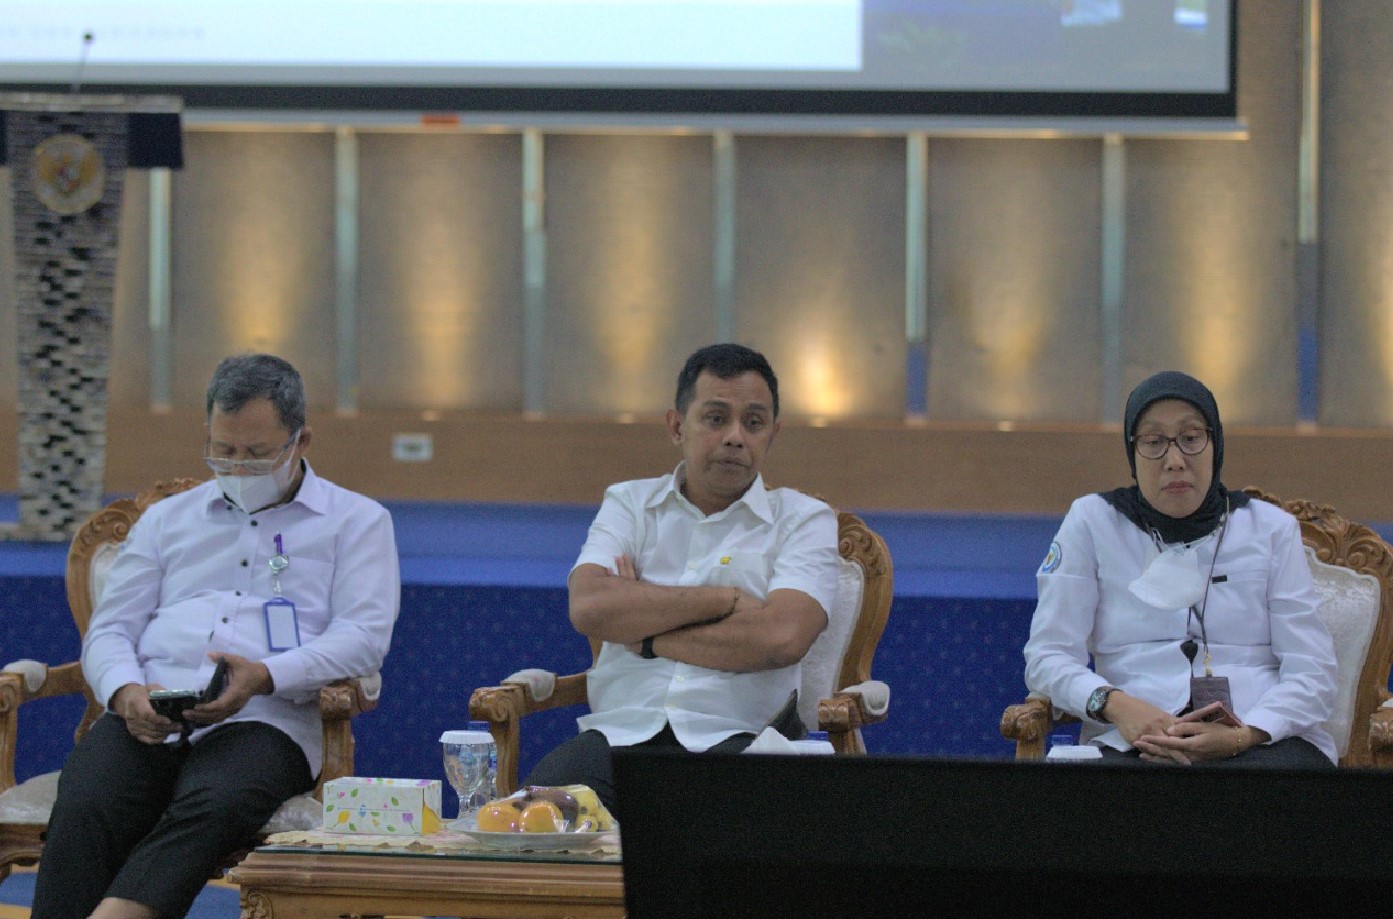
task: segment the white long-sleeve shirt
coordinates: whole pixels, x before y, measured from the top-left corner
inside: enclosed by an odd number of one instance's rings
[[[681,465],[676,473],[657,478],[625,482],[609,487],[576,565],[593,564],[615,571],[615,557],[633,557],[640,579],[654,584],[735,586],[761,600],[776,589],[796,589],[809,595],[826,611],[832,608],[839,579],[836,514],[827,504],[788,488],[768,490],[758,475],[744,495],[724,510],[707,517],[680,493]],[[678,740],[689,750],[702,751],[739,732],[758,733],[800,685],[800,664],[772,670],[740,673],[714,670],[663,658],[648,660],[618,644],[605,642],[587,681],[591,713],[579,719],[580,730],[599,729],[613,746],[630,745],[653,737],[669,722]]]
[[[1199,625],[1185,609],[1163,610],[1145,604],[1128,590],[1159,552],[1153,539],[1096,494],[1074,501],[1037,576],[1038,602],[1025,651],[1027,687],[1049,696],[1055,706],[1083,718],[1088,697],[1098,686],[1109,685],[1175,714],[1189,705],[1191,666],[1179,647],[1189,637],[1201,645],[1193,671],[1202,676],[1204,651]],[[1325,726],[1336,697],[1334,644],[1317,611],[1318,602],[1295,519],[1274,505],[1257,499],[1231,513],[1215,560],[1218,530],[1195,543],[1201,573],[1212,578],[1202,608],[1214,675],[1228,677],[1234,710],[1244,722],[1268,733],[1273,740],[1302,736],[1335,762],[1336,746]],[[1084,740],[1129,750],[1118,730],[1084,718]]]
[[[171,689],[200,689],[208,683],[214,666],[207,653],[222,651],[265,663],[276,688],[270,696],[255,696],[228,721],[260,721],[283,730],[304,750],[313,775],[322,765],[322,730],[317,691],[330,681],[377,672],[387,652],[401,601],[398,558],[390,514],[378,503],[317,477],[306,463],[304,478],[293,501],[249,515],[227,502],[214,480],[155,503],[137,520],[114,563],[82,644],[83,673],[98,699],[106,704],[124,684],[158,684]],[[269,560],[277,554],[276,536],[290,565],[280,574],[281,596],[294,603],[300,644],[288,650],[271,651],[264,604],[274,596]],[[210,728],[200,728],[191,735],[194,743]]]

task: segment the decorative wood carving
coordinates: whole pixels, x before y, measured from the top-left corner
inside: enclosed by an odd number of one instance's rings
[[[274,911],[272,902],[263,894],[254,892],[250,893],[243,891],[240,896],[241,919],[274,919]]]
[[[17,737],[17,712],[24,695],[23,679],[20,675],[12,673],[0,673],[0,792],[15,786],[16,780],[14,772],[15,748]]]
[[[1044,748],[1045,738],[1052,726],[1050,701],[1039,697],[1028,699],[1022,703],[1008,706],[1003,714],[999,729],[1004,738],[1016,741],[1016,759],[1042,759],[1045,754]]]

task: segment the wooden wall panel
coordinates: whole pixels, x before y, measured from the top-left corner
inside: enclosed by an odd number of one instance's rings
[[[829,427],[785,425],[771,451],[766,472],[768,484],[795,486],[852,509],[1061,515],[1078,495],[1125,484],[1128,471],[1119,432],[1099,426],[1039,426],[1006,431],[983,425],[933,425],[867,424]],[[346,486],[382,499],[580,504],[597,506],[608,483],[668,472],[680,457],[656,417],[628,424],[602,419],[531,420],[515,415],[446,414],[428,423],[417,413],[383,411],[348,418],[311,412],[314,441],[309,457],[320,473]],[[1393,454],[1393,432],[1346,429],[1311,433],[1289,428],[1253,428],[1228,431],[1226,483],[1236,488],[1254,484],[1283,497],[1301,497],[1332,504],[1353,520],[1393,522],[1393,490],[1387,486],[1387,458]],[[114,406],[110,416],[107,484],[110,492],[131,492],[162,477],[208,474],[199,459],[203,441],[202,414],[188,409],[161,415]],[[399,463],[389,457],[393,433],[424,432],[433,436],[434,459],[425,463]],[[13,491],[16,481],[14,412],[0,411],[0,491]]]

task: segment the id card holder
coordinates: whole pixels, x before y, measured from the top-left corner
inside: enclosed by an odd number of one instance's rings
[[[1233,711],[1228,677],[1220,676],[1191,676],[1191,710],[1197,710],[1213,702],[1220,702],[1226,710]]]
[[[298,621],[295,605],[290,601],[282,597],[277,597],[265,602],[263,606],[268,645],[271,651],[284,651],[299,647],[301,643],[298,628]]]

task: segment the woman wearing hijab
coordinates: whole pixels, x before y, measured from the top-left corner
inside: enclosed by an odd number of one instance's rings
[[[1106,756],[1133,756],[1149,762],[1331,767],[1337,759],[1335,742],[1325,728],[1336,694],[1334,645],[1317,612],[1317,601],[1296,520],[1275,505],[1226,490],[1220,479],[1224,450],[1223,431],[1214,397],[1202,383],[1183,373],[1168,370],[1146,379],[1129,395],[1123,435],[1135,485],[1075,500],[1038,573],[1038,602],[1025,651],[1027,686],[1083,720],[1081,742],[1100,746]]]

